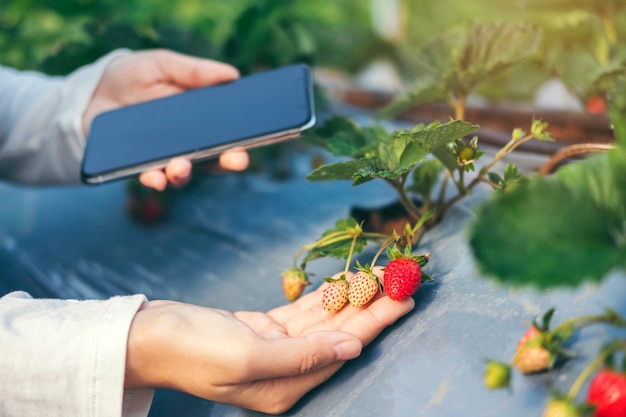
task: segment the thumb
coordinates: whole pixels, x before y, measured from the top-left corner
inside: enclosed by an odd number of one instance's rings
[[[307,374],[331,364],[341,362],[355,358],[360,355],[363,346],[360,340],[349,333],[337,331],[317,331],[302,337],[271,339],[267,339],[264,344],[255,349],[256,360],[251,361],[254,369],[253,374],[259,379],[302,375]]]
[[[155,52],[154,59],[163,76],[167,82],[185,89],[196,88],[231,81],[239,77],[239,73],[236,68],[228,64],[208,59],[200,58],[187,55],[168,50],[159,50]]]

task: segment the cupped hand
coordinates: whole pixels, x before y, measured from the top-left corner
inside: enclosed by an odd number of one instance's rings
[[[99,113],[132,104],[176,94],[191,89],[231,81],[239,77],[237,69],[227,64],[207,59],[194,57],[167,50],[159,50],[139,51],[118,57],[108,65],[94,94],[83,115],[83,129],[86,134],[93,119]],[[191,177],[191,162],[182,158],[173,158],[164,170],[152,170],[142,173],[138,179],[143,185],[162,191],[169,183],[175,186],[184,186]],[[242,148],[220,154],[219,162],[222,168],[229,170],[242,171],[249,165],[248,155]]]
[[[413,309],[415,301],[411,298],[401,302],[394,301],[381,294],[363,309],[348,306],[336,313],[328,313],[321,308],[321,296],[325,283],[319,289],[304,296],[294,303],[279,307],[266,313],[254,312],[230,312],[222,310],[166,301],[147,302],[134,319],[129,338],[126,380],[126,388],[164,387],[189,393],[206,399],[273,414],[281,413],[289,409],[306,393],[329,378],[348,360],[358,356],[362,348],[373,340],[382,330]]]

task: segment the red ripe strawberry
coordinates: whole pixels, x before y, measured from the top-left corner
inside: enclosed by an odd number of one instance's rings
[[[348,283],[343,275],[340,279],[324,278],[324,279],[328,284],[327,288],[323,291],[322,300],[322,307],[329,312],[336,312],[342,309],[348,302]]]
[[[587,395],[587,402],[595,407],[594,417],[621,417],[626,416],[626,374],[617,372],[610,369],[603,369],[594,377],[590,383]]]
[[[302,294],[306,286],[310,284],[306,274],[302,269],[294,268],[288,270],[283,273],[282,278],[283,278],[282,282],[283,290],[285,296],[288,301],[294,301],[299,298]]]
[[[542,331],[532,325],[524,334],[518,342],[515,355],[513,361],[513,363],[519,371],[525,374],[539,372],[548,369],[550,362],[550,352],[545,348],[540,345],[540,338]]]
[[[383,284],[385,291],[392,300],[403,300],[413,295],[419,288],[422,276],[421,267],[416,259],[405,257],[400,257],[390,261],[384,269]]]
[[[348,298],[351,305],[355,307],[361,307],[365,305],[374,298],[380,289],[380,285],[377,276],[367,270],[359,270],[353,277],[349,284],[348,291]]]

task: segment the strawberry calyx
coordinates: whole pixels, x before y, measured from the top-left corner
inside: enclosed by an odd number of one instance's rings
[[[322,308],[328,312],[334,313],[342,309],[348,302],[348,291],[349,285],[344,273],[338,278],[323,277],[323,280],[329,284],[324,290],[322,294]]]
[[[430,259],[430,253],[426,253],[422,255],[413,255],[410,246],[405,246],[404,251],[400,251],[397,245],[387,248],[387,256],[389,259],[391,261],[402,258],[412,259],[418,263],[420,267],[424,267],[428,263]]]
[[[367,262],[364,266],[357,260],[356,261],[356,270],[365,274],[370,278],[377,283],[380,292],[381,290],[382,292],[382,285],[379,278],[376,274],[373,273],[372,268]]]
[[[348,285],[348,282],[345,274],[342,274],[341,276],[337,278],[329,277],[323,277],[322,280],[328,283],[332,283],[337,281],[341,281],[345,282],[346,285]]]
[[[303,269],[299,268],[292,268],[286,270],[282,273],[282,277],[287,278],[296,278],[306,283],[306,286],[310,284],[309,278],[308,280],[308,275]]]

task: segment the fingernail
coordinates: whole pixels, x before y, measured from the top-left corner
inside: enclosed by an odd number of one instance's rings
[[[359,356],[361,352],[362,347],[361,343],[355,340],[347,340],[336,345],[335,344],[335,349],[337,356],[339,360],[346,360],[353,359]]]

